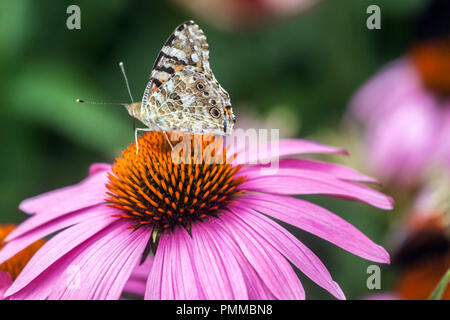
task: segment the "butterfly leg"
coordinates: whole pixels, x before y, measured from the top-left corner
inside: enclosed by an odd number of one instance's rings
[[[162,130],[162,128],[158,126],[159,125],[155,123],[154,125],[160,129],[163,133],[165,136],[165,137],[169,144],[172,150],[172,152],[174,148],[166,132],[167,131]]]
[[[138,131],[143,131],[147,132],[150,131],[154,131],[153,129],[147,128],[136,128],[135,131],[135,139],[136,149],[136,153],[137,155],[139,150],[138,139]],[[173,146],[168,136],[167,135],[166,131],[164,131],[162,130],[172,150],[173,152]]]
[[[163,131],[164,134],[173,152],[173,146],[168,136],[167,135],[166,131]]]
[[[151,131],[155,131],[149,128],[135,128],[135,139],[136,149],[136,153],[137,155],[139,150],[138,139],[138,131],[144,131],[146,132]]]

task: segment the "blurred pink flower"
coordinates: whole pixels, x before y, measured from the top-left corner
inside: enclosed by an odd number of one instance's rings
[[[200,16],[212,24],[227,29],[232,29],[253,27],[267,23],[277,19],[293,16],[305,11],[320,1],[318,0],[176,0],[174,1],[193,13]]]
[[[421,76],[411,58],[403,58],[389,64],[363,86],[351,100],[349,113],[365,125],[365,143],[367,150],[369,164],[380,179],[392,185],[403,187],[411,187],[421,182],[428,170],[435,166],[445,166],[450,169],[450,100],[442,98],[424,86]]]
[[[449,236],[450,216],[450,175],[441,174],[431,179],[417,191],[414,198],[402,214],[401,218],[391,229],[388,243],[393,253],[393,263],[392,267],[396,269],[394,292],[402,299],[415,300],[428,298],[436,287],[442,277],[450,267],[450,240]],[[450,287],[444,292],[443,299],[450,299]]]
[[[400,296],[397,294],[393,292],[380,292],[382,293],[377,293],[368,295],[362,298],[362,300],[402,300]]]
[[[240,150],[232,164],[190,165],[170,163],[170,149],[162,133],[148,133],[139,139],[139,154],[133,143],[113,165],[97,164],[91,166],[89,176],[79,184],[50,192],[24,201],[20,205],[20,209],[32,215],[7,237],[7,243],[0,253],[0,262],[4,261],[35,240],[60,231],[45,244],[30,261],[5,294],[12,299],[118,299],[124,290],[139,295],[144,293],[146,299],[305,299],[304,290],[289,261],[315,282],[339,299],[345,298],[343,292],[316,255],[296,238],[271,218],[286,222],[320,237],[356,255],[375,262],[389,263],[389,255],[382,247],[374,243],[353,226],[329,211],[310,202],[288,196],[298,194],[321,194],[364,202],[383,209],[392,209],[392,199],[355,181],[369,182],[373,180],[351,169],[333,164],[309,160],[289,159],[280,160],[278,172],[270,175],[260,173],[268,165],[248,165],[249,159],[266,161],[268,156],[251,148]],[[281,140],[279,144],[279,156],[308,153],[343,153],[342,150],[303,140]],[[155,248],[155,254],[146,256],[149,243]],[[143,257],[147,259],[144,265],[135,269]]]

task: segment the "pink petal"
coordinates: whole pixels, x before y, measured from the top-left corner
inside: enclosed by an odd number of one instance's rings
[[[288,259],[300,270],[312,280],[339,299],[346,299],[338,284],[334,281],[326,268],[317,256],[290,233],[276,223],[261,215],[241,207],[235,207],[238,209],[233,209],[235,219],[240,219],[240,223],[245,229],[245,225],[251,226],[252,229],[266,239],[282,254]]]
[[[57,234],[43,245],[30,260],[9,289],[6,295],[11,295],[19,291],[25,287],[53,264],[55,263],[72,250],[103,229],[118,219],[110,216],[115,213],[114,209],[106,207],[106,210],[99,210],[97,215],[88,219],[82,223],[76,225]]]
[[[34,242],[60,230],[84,221],[90,217],[97,215],[99,211],[105,210],[105,205],[96,205],[98,206],[91,207],[67,214],[48,221],[45,215],[35,215],[30,217],[16,228],[13,237],[9,236],[6,240],[10,241],[0,250],[0,263],[2,263],[10,258],[23,249],[27,247]],[[109,213],[112,210],[106,209]],[[29,228],[32,224],[33,228]]]
[[[400,98],[422,90],[422,84],[420,76],[412,63],[409,59],[403,58],[392,62],[387,65],[371,79],[356,93],[350,104],[350,112],[362,121],[366,122],[379,121],[380,117],[388,113],[395,108],[396,100]]]
[[[162,234],[155,257],[154,264],[148,280],[145,299],[172,299],[183,300],[187,299],[192,300],[205,298],[202,292],[194,266],[192,252],[192,240],[184,229],[179,229],[170,233],[166,232]]]
[[[439,147],[437,143],[439,128],[441,121],[441,113],[435,98],[427,93],[420,94],[416,93],[398,99],[394,109],[389,111],[382,120],[372,125],[367,131],[367,143],[369,150],[369,156],[370,164],[383,180],[393,182],[397,185],[410,185],[423,178],[424,172],[431,161],[435,152]]]
[[[19,209],[27,213],[34,214],[44,214],[54,217],[105,202],[105,195],[107,191],[105,184],[107,181],[107,171],[101,171],[88,177],[78,184],[51,191],[25,200],[19,205]]]
[[[10,286],[12,282],[12,280],[8,272],[6,272],[0,271],[0,300],[3,300],[5,297],[5,293]]]
[[[260,176],[256,173],[252,172],[250,176],[246,175],[250,180],[243,183],[239,189],[270,193],[281,194],[322,194],[347,199],[362,201],[379,208],[388,210],[392,209],[393,204],[393,200],[379,192],[365,186],[337,179],[330,175],[319,172],[296,169],[284,169],[280,168],[275,175]]]
[[[171,246],[168,252],[168,258],[166,262],[171,265],[174,284],[175,294],[175,299],[203,299],[205,298],[201,290],[201,288],[195,268],[193,260],[192,239],[184,229],[177,230],[172,236]]]
[[[246,225],[241,223],[238,223],[228,215],[221,216],[221,221],[235,240],[237,244],[248,261],[271,292],[275,295],[277,299],[304,299],[305,296],[303,288],[297,276],[291,266],[281,254],[271,245],[269,241]]]
[[[345,150],[332,147],[306,140],[298,139],[288,139],[284,140],[281,140],[277,143],[269,143],[265,146],[247,147],[248,149],[239,152],[236,158],[233,162],[234,165],[241,164],[248,164],[267,163],[268,160],[275,158],[291,155],[309,153],[324,153],[347,154]]]
[[[125,285],[123,289],[123,293],[121,294],[130,294],[134,295],[138,297],[144,297],[146,288],[146,279],[144,280],[130,277]]]
[[[274,300],[276,298],[271,292],[248,261],[235,241],[231,237],[227,229],[223,227],[222,221],[216,219],[212,219],[201,226],[205,232],[208,232],[212,238],[217,239],[218,246],[224,251],[230,251],[232,256],[235,258],[242,272],[246,286],[249,300]]]
[[[294,198],[270,194],[250,194],[238,200],[242,205],[260,212],[314,234],[356,255],[369,260],[382,263],[389,263],[389,255],[384,248],[374,243],[355,227],[338,216],[321,207],[306,201]]]
[[[351,104],[350,113],[362,121],[366,128],[366,144],[369,154],[369,164],[381,180],[400,187],[412,187],[424,179],[435,153],[442,149],[438,141],[438,133],[442,119],[442,110],[441,101],[424,87],[417,70],[410,59],[403,58],[388,65],[359,90]]]
[[[48,298],[51,299],[67,299],[72,300],[76,299],[103,300],[117,300],[121,296],[123,289],[133,270],[138,263],[147,244],[152,231],[144,227],[133,231],[127,228],[131,225],[124,223],[116,223],[109,228],[108,233],[103,234],[103,237],[81,252],[69,265],[79,267],[79,275],[80,288],[71,288],[67,283],[67,279],[62,277],[54,285],[51,293]]]
[[[110,164],[106,163],[95,163],[91,165],[89,169],[89,175],[93,175],[103,171],[111,171],[112,166]]]
[[[357,171],[347,167],[341,165],[330,163],[313,160],[297,159],[283,159],[279,161],[279,168],[288,169],[297,169],[308,170],[326,173],[335,177],[343,180],[364,182],[371,183],[378,183],[377,180],[373,178],[360,173]],[[271,166],[268,164],[264,165],[257,165],[247,166],[243,168],[238,171],[239,176],[243,176],[247,175],[254,176],[258,176],[259,171],[263,168],[268,168]],[[251,174],[253,171],[253,175]]]
[[[122,221],[116,221],[98,232],[60,258],[25,287],[11,296],[12,299],[112,299],[118,299],[128,278],[141,256],[151,233],[142,228],[133,232],[127,228],[131,225]]]
[[[198,274],[199,281],[207,299],[222,300],[229,299],[236,300],[248,299],[245,283],[241,270],[236,260],[228,248],[224,250],[219,244],[217,240],[213,237],[204,229],[202,224],[197,224],[192,227],[193,241],[193,254],[195,266]]]
[[[399,294],[392,292],[382,292],[380,293],[375,293],[364,296],[361,300],[404,300]]]
[[[444,166],[450,173],[450,113],[450,100],[448,100],[445,105],[441,105],[442,113],[441,120],[442,118],[441,129],[439,135],[440,136],[438,140],[437,145],[439,146],[437,152],[436,156],[438,164],[444,165]]]
[[[139,279],[147,279],[153,264],[154,259],[154,255],[149,255],[143,263],[136,266],[131,275],[132,278]]]
[[[163,234],[159,243],[153,262],[147,282],[146,287],[145,294],[144,298],[148,300],[158,300],[162,299],[162,290],[163,276],[163,272],[167,272],[167,270],[164,270],[164,262],[166,254],[167,241],[165,239],[165,235]]]
[[[135,267],[128,280],[123,290],[123,294],[124,293],[132,294],[140,297],[144,297],[146,288],[146,283],[150,273],[153,263],[154,259],[153,255],[147,257],[144,263],[140,264]]]
[[[130,294],[134,295],[138,297],[144,297],[145,293],[145,290],[147,279],[143,280],[141,279],[130,278],[127,282],[123,288],[122,296],[124,294]]]

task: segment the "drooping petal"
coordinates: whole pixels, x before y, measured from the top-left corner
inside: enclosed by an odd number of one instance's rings
[[[193,259],[192,239],[184,229],[180,229],[175,231],[171,238],[168,254],[168,259],[164,260],[171,265],[173,279],[173,283],[175,291],[175,299],[203,299],[205,298],[201,288]]]
[[[82,223],[76,225],[61,232],[45,243],[30,260],[9,289],[6,295],[12,295],[25,287],[47,269],[50,267],[73,249],[80,245],[88,239],[118,219],[111,216],[116,212],[112,208],[104,207],[111,210],[106,210],[98,211],[98,215],[86,220]]]
[[[152,269],[147,284],[145,299],[171,299],[182,300],[187,299],[196,300],[205,298],[198,280],[198,276],[194,266],[192,251],[192,240],[184,229],[178,229],[170,233],[166,232],[161,236]]]
[[[271,194],[249,194],[238,201],[243,205],[309,232],[330,242],[356,255],[369,260],[382,263],[390,263],[389,255],[384,248],[376,244],[352,225],[326,209],[304,200],[283,196]]]
[[[276,299],[275,295],[268,288],[248,261],[239,247],[229,233],[227,229],[223,226],[221,221],[217,219],[211,219],[207,224],[203,224],[202,227],[204,231],[209,233],[212,238],[217,239],[218,246],[224,251],[230,251],[232,256],[235,258],[242,272],[246,286],[249,300],[272,300]]]
[[[361,88],[352,99],[350,106],[350,112],[360,120],[366,122],[377,122],[382,116],[395,108],[396,101],[400,98],[422,90],[422,82],[419,73],[410,60],[402,58],[394,61],[388,64]]]
[[[131,277],[138,279],[145,279],[145,281],[148,277],[153,264],[154,259],[154,255],[149,255],[143,263],[136,266],[131,275]]]
[[[273,158],[281,157],[290,155],[310,153],[318,153],[347,154],[347,151],[337,148],[316,143],[311,141],[299,139],[286,139],[271,143],[266,144],[268,145],[256,146],[247,146],[247,149],[238,152],[236,159],[233,162],[234,165],[243,164],[250,164],[267,163],[267,161]]]
[[[439,147],[437,141],[441,120],[441,114],[440,109],[433,97],[427,93],[417,94],[404,96],[397,101],[394,109],[390,111],[382,120],[371,125],[367,132],[366,143],[368,147],[369,154],[368,158],[369,164],[381,179],[403,186],[414,184],[422,178],[436,151]]]
[[[75,282],[68,286],[67,279],[61,278],[55,283],[51,293],[48,298],[51,299],[66,299],[73,300],[78,299],[101,300],[119,299],[124,287],[130,276],[133,270],[139,261],[150,237],[151,232],[145,228],[141,228],[133,231],[127,228],[131,225],[123,223],[117,223],[110,227],[109,232],[81,253],[71,262],[70,266],[78,268],[76,276],[80,279],[72,278]],[[73,287],[78,279],[79,287]]]
[[[438,140],[438,133],[442,119],[442,101],[425,87],[419,73],[412,60],[407,58],[403,58],[389,64],[362,87],[352,100],[349,110],[350,115],[358,119],[365,127],[366,133],[365,144],[368,154],[368,164],[380,179],[393,185],[403,187],[412,187],[422,180],[433,159],[435,153],[441,150]]]
[[[235,219],[230,218],[230,215],[222,215],[221,221],[237,244],[250,265],[254,268],[260,278],[277,299],[305,299],[304,291],[299,279],[290,265],[284,257],[261,235],[247,227],[243,227],[241,223],[236,223]]]
[[[364,297],[360,299],[364,300],[404,300],[398,293],[390,292],[382,292],[380,293],[376,293],[364,296]]]
[[[392,209],[393,203],[392,199],[379,192],[365,186],[341,180],[325,173],[313,171],[296,169],[283,169],[279,168],[276,174],[262,176],[252,172],[250,173],[249,180],[243,183],[239,188],[243,190],[249,190],[269,193],[298,195],[303,194],[322,194],[340,198],[361,201],[365,202],[379,208],[388,210]]]
[[[297,159],[281,159],[278,164],[279,168],[288,169],[296,169],[316,171],[328,174],[340,179],[349,181],[353,181],[371,183],[379,183],[376,179],[365,175],[355,170],[338,164],[330,163],[315,160]],[[264,173],[260,169],[266,169],[271,166],[267,164],[265,165],[257,165],[247,166],[239,170],[237,176],[257,176]]]
[[[165,261],[167,243],[165,235],[163,234],[159,242],[158,246],[148,278],[146,285],[145,295],[144,298],[148,300],[160,300],[162,297],[163,273],[168,271],[164,269],[164,259]]]
[[[7,241],[9,241],[0,251],[0,264],[13,256],[18,252],[34,242],[60,230],[81,222],[92,216],[97,215],[98,211],[104,210],[105,205],[98,205],[63,215],[54,219],[47,219],[47,215],[35,215],[29,218],[21,224],[14,230],[15,232],[11,238],[11,236],[7,237]]]
[[[450,173],[450,113],[450,100],[445,105],[441,106],[443,113],[441,118],[442,118],[441,128],[439,136],[440,136],[437,142],[438,148],[436,156],[437,163],[444,166]]]
[[[146,278],[145,280],[141,279],[133,278],[130,277],[124,287],[123,290],[122,297],[125,293],[125,295],[130,294],[139,297],[144,297],[146,288]]]
[[[243,229],[249,232],[257,232],[263,237],[267,239],[269,243],[288,259],[300,270],[312,280],[328,291],[338,299],[346,299],[338,284],[332,278],[327,269],[316,255],[291,234],[279,225],[267,218],[255,212],[253,212],[242,207],[236,207],[232,210],[235,212],[233,219],[242,220],[236,223],[241,225]]]
[[[239,300],[244,299],[248,299],[245,283],[241,270],[236,260],[228,248],[225,249],[219,246],[217,239],[215,239],[203,228],[203,224],[197,224],[192,227],[193,241],[193,260],[198,274],[198,278],[207,299],[222,300],[227,299]]]
[[[5,297],[5,293],[10,286],[12,282],[12,280],[8,272],[6,272],[0,271],[0,300],[3,300]]]
[[[66,187],[45,193],[25,200],[19,205],[19,209],[30,214],[44,214],[54,217],[105,202],[105,195],[107,191],[105,184],[107,181],[107,171],[100,171],[83,180],[78,184]]]
[[[89,175],[93,175],[103,171],[111,171],[112,166],[108,163],[93,163],[89,168]]]
[[[115,221],[90,237],[64,255],[48,267],[26,286],[9,297],[13,299],[99,299],[118,299],[129,276],[140,258],[148,240],[150,233],[143,229],[132,231],[127,228],[131,225],[122,221]]]
[[[140,297],[144,297],[145,293],[147,279],[148,279],[153,263],[154,259],[154,255],[149,255],[143,263],[136,266],[132,272],[122,292],[126,294],[131,294]]]

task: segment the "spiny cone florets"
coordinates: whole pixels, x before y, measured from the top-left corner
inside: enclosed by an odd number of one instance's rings
[[[172,149],[163,133],[155,132],[149,132],[138,139],[138,149],[134,143],[122,152],[122,157],[116,159],[109,177],[107,200],[111,206],[122,211],[118,217],[130,219],[136,223],[135,227],[147,225],[153,229],[152,240],[155,244],[164,230],[172,230],[177,227],[184,227],[189,233],[192,224],[203,220],[209,217],[217,217],[239,192],[237,188],[245,179],[241,177],[234,177],[240,166],[234,166],[221,159],[226,160],[226,151],[223,147],[215,149],[211,148],[211,137],[205,136],[184,136],[184,140],[189,140],[188,148],[180,148],[176,146]],[[205,156],[206,151],[214,150]]]

